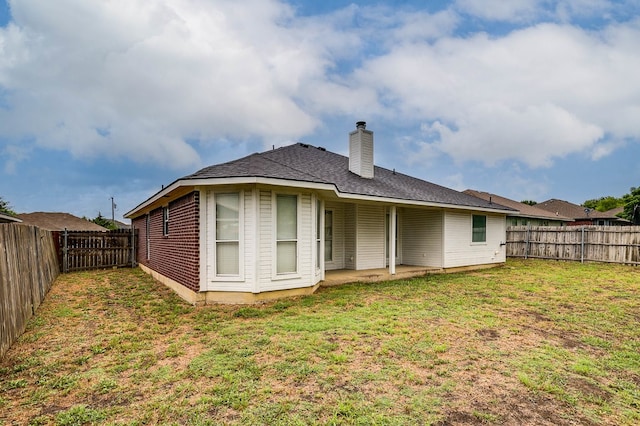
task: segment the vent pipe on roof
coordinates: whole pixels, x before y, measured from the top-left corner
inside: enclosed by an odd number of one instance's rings
[[[356,130],[349,134],[349,170],[354,173],[364,178],[371,179],[374,177],[373,151],[373,132],[366,129],[366,122],[359,120],[356,124]]]

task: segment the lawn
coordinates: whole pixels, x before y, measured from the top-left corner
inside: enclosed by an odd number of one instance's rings
[[[395,425],[412,424],[612,425],[640,423],[640,268],[619,265],[510,260],[503,268],[369,284],[353,284],[321,289],[314,295],[251,306],[216,306],[192,307],[139,270],[122,269],[61,275],[22,337],[0,361],[0,425],[165,424],[183,425],[246,424],[284,425],[331,424]]]

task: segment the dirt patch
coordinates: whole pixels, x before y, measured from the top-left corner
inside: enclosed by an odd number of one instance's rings
[[[495,340],[499,338],[500,334],[494,329],[481,329],[477,331],[478,335],[482,337],[487,340]]]

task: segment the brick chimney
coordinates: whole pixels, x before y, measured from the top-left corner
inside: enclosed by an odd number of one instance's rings
[[[374,176],[373,151],[373,132],[366,129],[366,122],[360,121],[356,123],[356,130],[349,134],[349,170],[354,173],[364,178],[372,179]]]

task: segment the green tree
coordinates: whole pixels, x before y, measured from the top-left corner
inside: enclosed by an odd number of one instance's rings
[[[117,225],[109,219],[105,218],[101,215],[101,212],[99,212],[97,217],[90,221],[94,223],[110,230],[115,230],[117,229]]]
[[[522,200],[521,203],[526,204],[532,206],[536,205],[537,203],[537,201],[531,200]]]
[[[623,197],[624,203],[624,208],[623,212],[620,216],[626,219],[633,221],[633,220],[640,221],[640,210],[640,191],[640,187],[631,187],[630,192]],[[640,223],[634,221],[634,224],[640,224]],[[635,217],[633,216],[635,211]]]
[[[12,216],[16,216],[17,214],[12,210],[10,205],[8,201],[4,200],[0,195],[0,213],[3,213]]]
[[[595,199],[587,200],[582,204],[582,206],[602,212],[604,212],[615,208],[624,206],[625,204],[623,198],[618,198],[611,196],[606,196]]]

